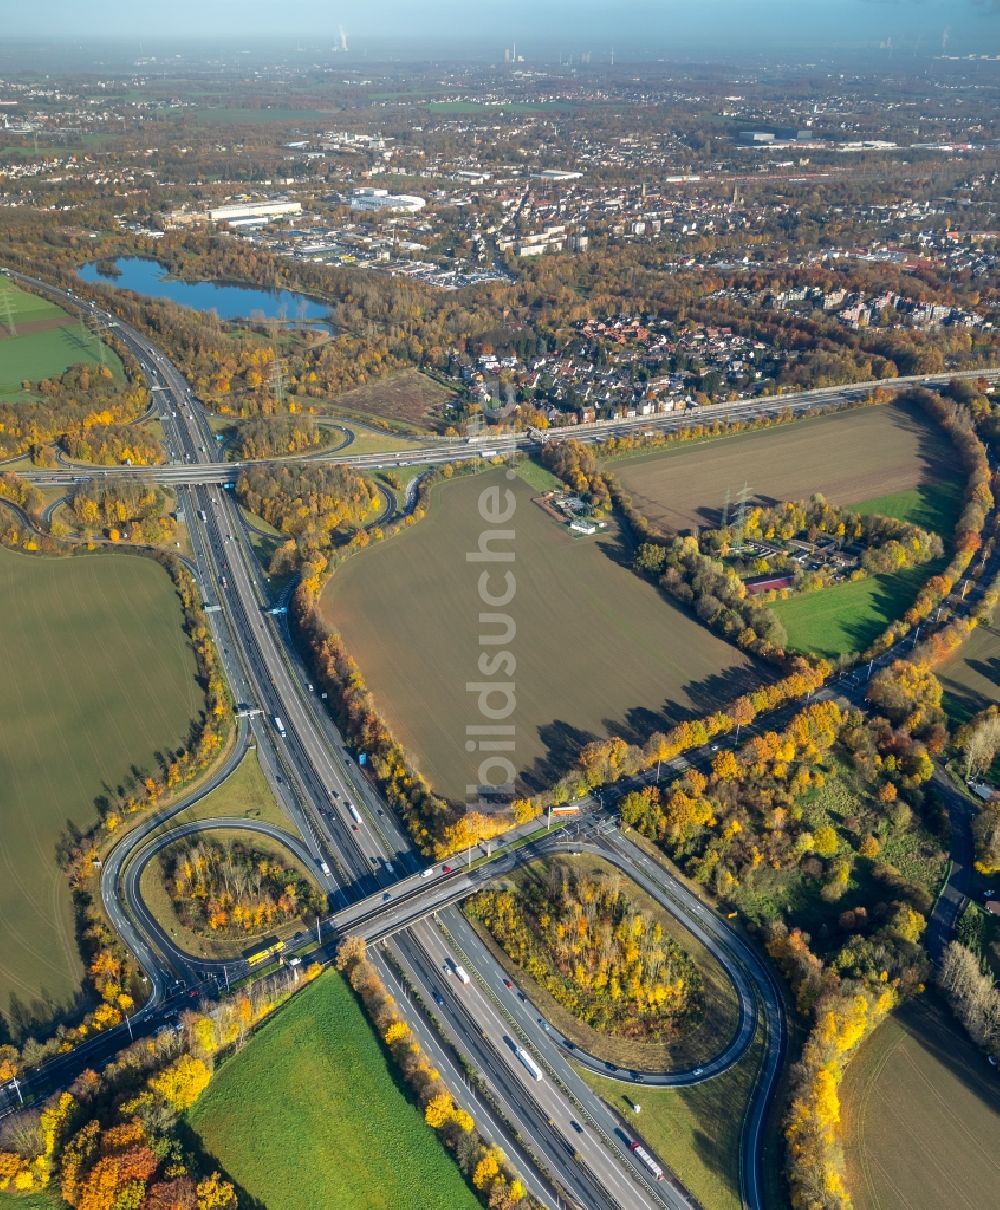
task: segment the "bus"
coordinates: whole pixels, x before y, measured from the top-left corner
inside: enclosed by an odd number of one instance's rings
[[[269,959],[277,956],[285,949],[285,942],[279,941],[266,948],[251,954],[247,959],[248,966],[253,967],[257,966],[265,962]]]

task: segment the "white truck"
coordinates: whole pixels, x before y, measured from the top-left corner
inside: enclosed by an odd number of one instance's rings
[[[277,732],[282,739],[287,738],[283,720],[278,716],[274,716],[274,725]]]
[[[464,984],[468,985],[471,981],[469,976],[462,965],[455,963],[453,966],[454,973],[459,980]]]
[[[541,1082],[543,1078],[542,1072],[530,1054],[521,1047],[517,1047],[515,1053],[518,1059],[536,1082]]]

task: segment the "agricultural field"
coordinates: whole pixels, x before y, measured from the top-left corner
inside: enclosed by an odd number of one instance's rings
[[[789,648],[833,659],[850,652],[863,651],[886,629],[890,622],[902,616],[913,602],[921,586],[938,569],[936,564],[917,567],[903,572],[836,584],[816,592],[797,595],[769,606],[787,630]]]
[[[356,388],[336,397],[330,405],[334,411],[362,416],[373,416],[419,430],[427,431],[434,428],[434,414],[453,396],[452,392],[428,376],[414,369],[408,369]]]
[[[937,999],[929,995],[907,1005],[880,1026],[850,1063],[843,1086],[842,1109],[848,1182],[856,1210],[886,1210],[904,1206],[912,1210],[937,1210],[944,1206],[974,1210],[994,1204],[1000,1180],[1000,1154],[995,1143],[1000,1135],[1000,1083],[994,1070]]]
[[[416,526],[348,561],[332,578],[321,603],[327,623],[341,633],[392,730],[439,793],[464,802],[467,785],[478,781],[479,755],[466,752],[465,725],[485,721],[466,684],[482,682],[479,612],[495,613],[480,600],[478,582],[485,564],[466,561],[490,527],[479,516],[480,493],[510,487],[516,509],[508,524],[515,536],[502,549],[514,552],[513,567],[517,590],[507,609],[517,630],[507,647],[516,659],[513,762],[526,787],[550,785],[571,763],[584,743],[616,733],[635,739],[690,714],[702,715],[759,679],[760,670],[734,648],[713,636],[629,570],[630,555],[616,529],[592,538],[577,538],[531,502],[535,491],[519,477],[492,470],[480,476],[457,479],[434,489],[428,516]],[[489,592],[498,593],[506,583],[492,564]],[[488,638],[498,636],[496,621],[482,624]],[[497,646],[484,645],[481,652],[497,655]],[[508,679],[494,674],[491,684]]]
[[[21,388],[23,380],[35,381],[60,374],[72,365],[84,362],[98,365],[102,351],[100,342],[90,333],[82,329],[79,321],[48,301],[22,290],[7,279],[0,277],[0,401],[27,401],[32,397]],[[121,363],[115,353],[104,347],[102,356],[118,377],[123,378]]]
[[[680,445],[664,452],[625,458],[610,465],[641,511],[660,523],[681,531],[719,523],[727,492],[733,501],[746,483],[750,500],[772,501],[804,499],[819,491],[835,504],[852,505],[914,491],[919,494],[908,505],[924,513],[948,506],[949,492],[926,492],[931,485],[954,483],[956,462],[950,441],[915,410],[899,405],[886,405],[802,420],[783,427]]]
[[[621,878],[629,901],[639,910],[646,913],[662,927],[664,937],[677,943],[693,961],[702,980],[702,1011],[699,1021],[682,1024],[678,1038],[668,1042],[633,1041],[597,1031],[564,1007],[525,970],[513,964],[486,928],[474,919],[469,921],[497,959],[512,972],[518,984],[544,1017],[585,1052],[622,1068],[658,1071],[686,1069],[707,1062],[726,1046],[736,1032],[739,1010],[735,987],[723,968],[699,940],[647,893],[603,859],[588,854],[577,856],[559,855],[559,865],[569,867],[575,874],[591,878],[610,876]],[[521,891],[544,878],[550,865],[532,862],[504,881]]]
[[[188,1117],[203,1146],[246,1193],[239,1203],[293,1210],[393,1210],[416,1205],[414,1191],[419,1190],[420,1210],[471,1210],[480,1205],[432,1130],[400,1089],[397,1078],[345,981],[332,971],[300,993],[263,1026],[245,1048],[225,1063]]]
[[[679,1088],[638,1088],[577,1068],[583,1078],[649,1145],[706,1210],[740,1210],[743,1205],[739,1190],[740,1168],[740,1143],[744,1117],[761,1059],[762,1037],[759,1031],[751,1047],[734,1067],[705,1083]],[[767,1180],[776,1182],[781,1163],[774,1157],[764,1165]],[[780,1190],[766,1188],[768,1206],[778,1210],[784,1200]],[[632,1107],[635,1102],[641,1107],[638,1115]]]
[[[97,554],[63,559],[28,556],[0,549],[0,606],[4,619],[4,693],[0,716],[0,810],[4,841],[0,854],[0,913],[6,924],[0,936],[0,1011],[17,1035],[72,1005],[82,979],[67,881],[55,858],[58,842],[68,827],[86,828],[95,821],[97,801],[129,778],[131,769],[157,770],[160,755],[182,745],[204,701],[195,677],[195,661],[182,630],[181,608],[165,571],[149,559],[121,554]]]
[[[949,717],[959,725],[975,714],[1000,700],[1000,625],[995,619],[992,624],[977,627],[955,655],[938,670],[938,676],[944,688],[944,704]]]

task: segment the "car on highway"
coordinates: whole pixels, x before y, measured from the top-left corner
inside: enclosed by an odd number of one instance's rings
[[[435,1003],[440,1006],[443,1006],[445,1002],[443,997],[439,991],[435,990],[432,993],[432,997]]]
[[[453,868],[449,865],[442,865],[442,873],[446,875],[453,872]]]
[[[508,978],[504,978],[503,981],[504,986],[509,990],[513,990],[514,986],[512,981]]]
[[[571,1119],[570,1124],[571,1128],[578,1134],[584,1134],[583,1128],[579,1122],[575,1119]]]
[[[699,1066],[693,1070],[692,1074],[695,1076],[699,1076],[703,1074],[704,1068]]]

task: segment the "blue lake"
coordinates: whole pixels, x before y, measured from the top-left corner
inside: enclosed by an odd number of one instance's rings
[[[114,263],[119,271],[118,276],[101,273],[94,262],[78,269],[78,275],[84,282],[107,284],[153,298],[164,298],[200,312],[214,311],[222,320],[279,320],[293,326],[310,326],[333,332],[326,305],[306,296],[290,291],[208,281],[187,282],[169,277],[168,270],[154,260],[138,257],[118,257]]]

